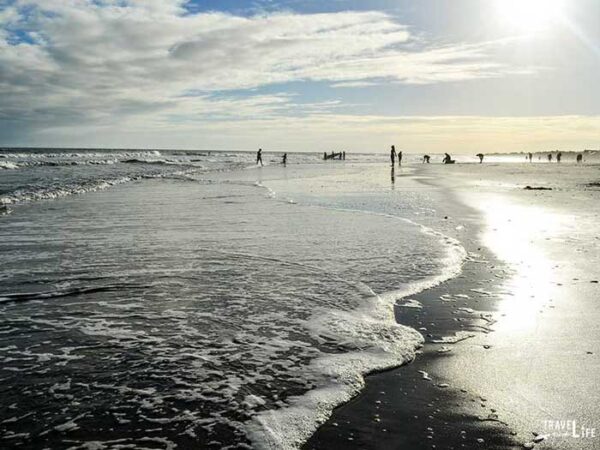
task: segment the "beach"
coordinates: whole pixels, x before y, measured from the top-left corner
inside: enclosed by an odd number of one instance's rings
[[[289,155],[289,165],[279,165],[280,155],[267,155],[265,168],[253,165],[253,153],[100,153],[7,156],[2,196],[12,211],[0,217],[2,280],[0,296],[2,348],[0,438],[10,448],[303,448],[523,448],[597,448],[597,437],[591,436],[599,402],[593,388],[599,367],[600,337],[596,332],[598,283],[597,186],[600,174],[596,165],[525,164],[503,157],[481,165],[461,160],[453,166],[419,164],[417,155],[392,171],[380,155],[358,155],[345,161],[321,162],[322,155]],[[53,167],[55,188],[39,188],[39,167]],[[568,421],[575,432],[559,428]],[[527,191],[526,186],[553,189]]]
[[[600,367],[597,357],[600,343],[596,328],[598,313],[593,304],[598,295],[598,282],[595,269],[598,257],[598,238],[593,230],[599,214],[594,202],[597,191],[588,185],[598,177],[597,167],[582,169],[575,167],[488,166],[471,168],[444,168],[421,172],[433,188],[441,188],[455,198],[452,207],[439,211],[449,223],[443,232],[456,236],[470,253],[459,277],[412,297],[419,308],[397,306],[397,320],[418,329],[427,337],[423,352],[410,366],[368,377],[365,393],[338,411],[304,448],[327,448],[342,443],[347,448],[527,448],[592,449],[598,446],[597,423],[598,403],[593,386]],[[532,179],[549,191],[526,190]]]

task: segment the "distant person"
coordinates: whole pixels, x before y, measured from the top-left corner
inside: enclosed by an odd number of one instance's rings
[[[551,153],[547,155],[548,162],[552,162],[553,157]]]
[[[395,160],[396,154],[395,146],[393,144],[391,147],[390,157],[391,161],[392,168],[395,164]]]
[[[445,155],[443,159],[443,163],[446,164],[453,164],[455,161],[451,159],[451,156],[447,153],[445,153]]]
[[[328,153],[324,152],[324,160],[327,160],[327,154]]]
[[[284,166],[287,164],[287,153],[284,153],[283,157],[282,158],[282,162]]]
[[[260,163],[261,166],[263,166],[262,155],[262,149],[259,149],[257,153],[257,157],[256,162],[257,166]]]
[[[532,162],[533,154],[530,152],[527,157],[528,158],[530,163]]]
[[[484,154],[480,153],[479,152],[476,156],[479,158],[480,162],[480,164],[482,163],[484,158]]]
[[[430,156],[428,155],[424,155],[423,159],[423,163],[427,163],[428,165],[430,162]]]
[[[583,159],[583,154],[578,154],[576,158],[577,164],[582,163]]]
[[[400,150],[397,154],[399,164],[399,168],[401,166],[402,162],[403,152],[401,151]]]
[[[342,159],[345,160],[346,158],[346,153],[344,150],[342,153]]]
[[[562,153],[560,152],[558,152],[556,158],[558,163],[560,163],[562,158]]]

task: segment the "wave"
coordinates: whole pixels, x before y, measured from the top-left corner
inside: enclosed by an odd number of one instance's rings
[[[15,164],[15,163],[0,161],[0,169],[14,170],[19,168],[19,165]]]
[[[140,179],[140,176],[130,177],[126,176],[124,177],[109,179],[102,179],[84,182],[79,184],[71,184],[48,188],[38,188],[32,187],[28,189],[22,189],[15,191],[8,195],[0,197],[0,204],[11,204],[34,201],[54,199],[71,195],[75,195],[102,190],[121,184]]]
[[[180,162],[171,160],[161,159],[150,159],[133,158],[129,159],[126,159],[118,161],[125,164],[142,164],[163,165],[182,165],[186,162]]]
[[[280,409],[263,411],[246,424],[246,432],[256,449],[297,449],[327,420],[336,407],[347,402],[360,393],[365,384],[364,377],[371,373],[398,367],[414,359],[418,348],[422,346],[424,338],[418,331],[400,324],[395,319],[394,306],[398,301],[440,284],[459,275],[468,254],[459,241],[408,219],[388,214],[361,210],[329,207],[321,207],[330,210],[367,214],[395,219],[417,227],[424,234],[438,240],[446,252],[440,266],[444,268],[441,273],[377,295],[366,284],[349,282],[368,295],[363,305],[354,311],[345,311],[333,309],[316,313],[306,326],[317,341],[324,339],[351,345],[356,351],[319,357],[310,364],[311,371],[322,374],[327,381],[302,395],[287,399],[288,406]],[[271,198],[277,195],[269,188],[257,182],[256,187],[267,189]]]
[[[45,292],[29,293],[0,294],[0,303],[18,302],[22,302],[34,300],[48,300],[67,297],[83,295],[102,292],[121,291],[135,289],[145,289],[151,286],[146,285],[139,285],[124,284],[120,285],[113,285],[71,289]]]

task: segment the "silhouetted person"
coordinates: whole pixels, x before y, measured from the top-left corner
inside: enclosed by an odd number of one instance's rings
[[[391,147],[390,157],[391,161],[392,168],[395,164],[395,160],[396,154],[395,146],[393,144]]]
[[[445,155],[443,159],[443,163],[446,164],[452,164],[453,162],[450,155],[447,153],[445,153]]]
[[[327,160],[327,154],[328,153],[324,152],[324,160]]]
[[[479,152],[476,156],[479,158],[480,162],[480,164],[482,163],[484,158],[484,154],[480,153]]]
[[[548,162],[551,162],[553,157],[552,154],[548,154],[547,156]]]
[[[532,153],[528,153],[528,157],[530,164],[532,161],[532,157],[533,157]]]
[[[260,163],[261,166],[263,166],[262,155],[262,149],[259,149],[257,153],[256,165]]]
[[[560,152],[558,152],[556,158],[558,163],[560,163],[562,158],[562,153]]]
[[[583,155],[582,154],[578,154],[576,158],[577,164],[582,163],[583,159]]]
[[[430,156],[428,155],[424,155],[423,159],[423,163],[427,163],[428,165],[430,162]]]
[[[346,153],[344,150],[342,153],[342,159],[345,160],[346,158]]]
[[[286,165],[287,161],[287,153],[284,153],[283,157],[282,158],[282,162],[284,166]]]
[[[400,150],[397,154],[399,165],[400,168],[402,163],[403,152],[401,151]]]

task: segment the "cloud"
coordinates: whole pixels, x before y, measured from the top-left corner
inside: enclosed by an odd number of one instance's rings
[[[169,121],[202,120],[218,117],[243,118],[253,114],[303,114],[310,110],[337,109],[338,104],[298,105],[287,95],[258,96],[254,99],[219,98],[217,94],[294,81],[325,81],[337,86],[359,86],[383,80],[396,83],[426,84],[497,76],[507,69],[486,60],[487,45],[465,45],[429,46],[387,14],[376,12],[346,12],[319,14],[272,13],[246,17],[217,12],[190,13],[182,0],[13,0],[0,13],[0,122],[25,129],[88,124],[92,125],[155,123],[165,126]],[[190,92],[200,93],[194,96],[184,95]]]

